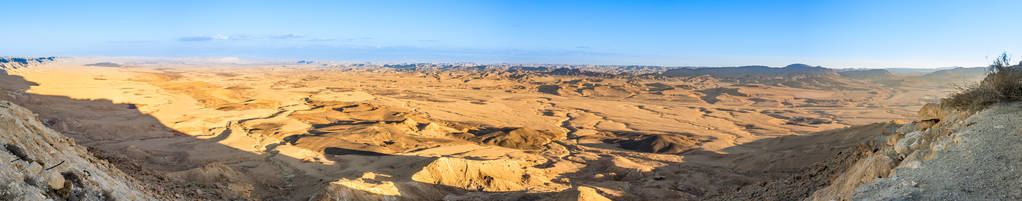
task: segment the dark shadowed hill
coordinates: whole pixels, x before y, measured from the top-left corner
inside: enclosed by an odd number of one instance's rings
[[[833,70],[817,66],[811,66],[803,64],[792,64],[781,68],[777,68],[765,66],[720,67],[700,68],[681,68],[668,70],[662,74],[671,77],[693,77],[707,75],[718,79],[741,78],[787,78],[810,77],[825,77],[838,76],[837,72]]]

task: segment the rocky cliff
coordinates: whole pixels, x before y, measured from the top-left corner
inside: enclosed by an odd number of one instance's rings
[[[1022,134],[1022,106],[1018,103],[1007,103],[995,106],[973,115],[932,104],[924,106],[919,112],[919,119],[891,131],[876,139],[877,145],[874,149],[831,182],[829,186],[814,193],[809,200],[1022,200],[1022,174],[1014,169],[1022,166]]]
[[[0,143],[3,147],[0,151],[0,200],[152,200],[151,196],[140,190],[140,186],[132,179],[116,169],[105,161],[99,160],[90,154],[84,146],[75,145],[75,141],[47,127],[39,121],[34,113],[26,109],[6,101],[0,101]]]

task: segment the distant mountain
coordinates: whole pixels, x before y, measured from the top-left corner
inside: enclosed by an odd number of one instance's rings
[[[84,66],[89,66],[106,67],[121,67],[122,65],[116,63],[110,62],[100,62],[98,63],[87,64]]]
[[[960,67],[951,69],[935,71],[921,76],[919,78],[930,81],[934,81],[938,82],[943,81],[952,81],[975,80],[981,80],[986,76],[987,72],[987,67],[982,67],[962,68]]]
[[[680,68],[667,70],[662,75],[672,77],[694,77],[707,75],[715,78],[722,79],[747,78],[782,78],[786,79],[802,77],[826,77],[839,76],[837,72],[831,69],[815,66],[816,67],[803,64],[792,64],[781,68],[777,68],[765,66],[718,67],[696,68]]]
[[[554,69],[538,70],[534,70],[534,72],[549,75],[553,75],[576,76],[581,76],[602,77],[608,77],[613,75],[607,73],[597,72],[586,70],[574,68],[552,68]]]
[[[22,68],[27,66],[55,60],[55,57],[0,57],[0,70],[5,70]]]
[[[864,80],[885,80],[894,79],[895,77],[891,72],[885,69],[868,69],[864,70],[854,70],[842,71],[838,72],[840,76],[851,79]]]
[[[721,67],[695,68],[678,68],[665,71],[660,75],[668,77],[692,77],[707,76],[724,81],[735,82],[742,84],[756,84],[793,87],[798,88],[842,88],[847,86],[846,81],[841,78],[837,71],[819,66],[811,66],[803,64],[793,64],[780,68],[761,66]]]

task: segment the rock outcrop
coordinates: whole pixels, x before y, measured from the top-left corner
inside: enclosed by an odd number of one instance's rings
[[[848,170],[844,172],[827,187],[817,191],[809,199],[816,200],[1022,200],[1022,182],[1017,181],[1022,175],[1015,171],[1015,167],[1022,167],[1022,136],[1017,135],[1022,129],[1022,109],[1015,103],[998,106],[973,115],[929,104],[919,110],[919,120],[908,124],[875,140],[878,145],[871,154],[859,160]]]
[[[926,121],[939,120],[945,116],[947,112],[939,106],[940,105],[930,103],[925,105],[919,110],[918,115],[918,119],[921,121]]]
[[[0,101],[0,143],[4,147],[0,152],[0,200],[153,200],[150,195],[141,190],[142,188],[130,178],[104,161],[96,159],[83,146],[79,146],[71,139],[44,126],[31,111],[6,101]]]
[[[484,161],[455,158],[438,158],[411,177],[413,180],[425,183],[437,184],[475,190],[496,192],[525,190],[532,179],[530,175],[526,173],[526,168],[513,161],[499,160],[488,160]]]
[[[310,200],[364,200],[368,201],[417,200],[554,200],[578,199],[583,200],[599,200],[600,195],[591,189],[580,189],[574,192],[566,191],[559,197],[540,198],[529,194],[529,190],[536,186],[540,186],[551,179],[542,175],[542,171],[524,165],[518,161],[502,159],[496,160],[477,160],[458,158],[441,157],[424,161],[422,168],[409,176],[408,180],[404,179],[395,179],[406,175],[392,175],[369,172],[363,173],[361,177],[348,179],[344,178],[330,183],[320,192],[313,196]]]
[[[896,155],[903,160],[888,175],[858,187],[850,195],[851,200],[1022,200],[1022,183],[1018,180],[1022,175],[1014,169],[1022,165],[1022,138],[1019,134],[1022,130],[1022,111],[1017,103],[998,106],[968,117],[952,112],[942,118],[938,124],[915,135],[898,141],[908,146]]]

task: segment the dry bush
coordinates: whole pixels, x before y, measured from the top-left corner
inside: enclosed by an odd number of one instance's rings
[[[1018,101],[1022,100],[1022,63],[1019,65],[1011,66],[1010,58],[1006,53],[998,57],[990,67],[988,75],[979,83],[971,86],[961,87],[949,97],[941,100],[941,105],[951,107],[955,109],[975,112],[983,109],[992,104],[1001,102]]]

